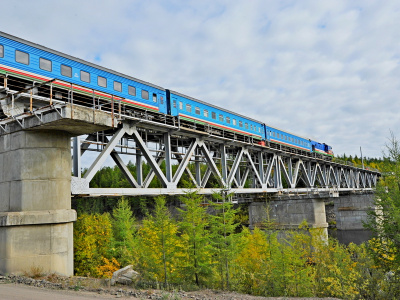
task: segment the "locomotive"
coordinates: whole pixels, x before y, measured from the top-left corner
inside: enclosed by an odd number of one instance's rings
[[[112,70],[22,39],[0,31],[0,74],[7,75],[8,78],[16,78],[23,84],[19,88],[24,88],[33,82],[40,83],[53,80],[55,98],[62,99],[72,92],[83,95],[92,95],[107,101],[120,101],[124,106],[124,112],[128,114],[134,111],[142,111],[160,115],[176,117],[182,126],[195,126],[216,135],[223,135],[227,137],[254,141],[259,144],[305,154],[310,154],[327,159],[332,159],[333,155],[331,146],[283,130],[251,118],[177,92]]]

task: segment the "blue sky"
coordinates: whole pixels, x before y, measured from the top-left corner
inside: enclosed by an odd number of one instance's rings
[[[400,138],[400,16],[400,1],[303,1],[273,1],[269,0],[225,1],[214,0],[190,1],[120,1],[90,0],[82,1],[0,0],[3,13],[0,30],[48,47],[85,59],[115,70],[229,109],[303,136],[332,145],[335,154],[358,154],[361,145],[365,156],[381,156],[390,129]]]

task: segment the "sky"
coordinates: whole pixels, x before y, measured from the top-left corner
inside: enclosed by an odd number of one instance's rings
[[[400,139],[400,1],[338,0],[315,1],[229,0],[176,1],[172,0],[117,0],[67,0],[48,1],[42,0],[0,0],[1,14],[0,30],[19,37],[152,83],[237,112],[290,132],[329,144],[336,154],[360,155],[360,146],[365,157],[380,157],[391,131]]]

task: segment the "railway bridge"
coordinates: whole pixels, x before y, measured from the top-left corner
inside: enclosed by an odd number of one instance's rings
[[[249,137],[190,122],[181,123],[178,118],[123,105],[122,100],[108,94],[108,101],[98,97],[96,91],[55,79],[45,82],[32,82],[5,74],[0,80],[0,273],[15,273],[28,271],[30,267],[40,265],[44,270],[69,275],[73,275],[73,223],[76,219],[76,212],[71,209],[71,197],[83,197],[135,195],[178,195],[194,189],[201,194],[225,193],[230,195],[231,201],[252,202],[251,210],[255,219],[260,208],[259,203],[267,198],[274,201],[275,213],[283,226],[293,226],[305,219],[312,225],[326,229],[325,200],[348,195],[351,203],[359,195],[372,194],[380,174],[375,170],[368,170],[267,142],[261,144]],[[93,188],[90,182],[108,159],[112,159],[130,183],[130,188]],[[81,160],[85,153],[86,161],[92,160],[90,167],[82,173]],[[129,160],[135,165],[134,172],[128,165]]]

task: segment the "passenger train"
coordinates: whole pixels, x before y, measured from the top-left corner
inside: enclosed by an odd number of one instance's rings
[[[27,83],[21,89],[34,82],[40,83],[55,79],[54,84],[55,98],[62,99],[69,96],[65,91],[72,87],[73,92],[82,95],[94,95],[99,98],[109,100],[121,101],[127,112],[135,110],[176,117],[182,126],[191,126],[196,125],[213,134],[226,136],[234,138],[248,138],[260,144],[289,151],[294,151],[311,154],[329,159],[333,157],[332,147],[322,143],[276,128],[265,123],[174,91],[156,85],[97,65],[22,39],[0,31],[0,74],[7,75],[8,78],[18,78],[18,82]]]

